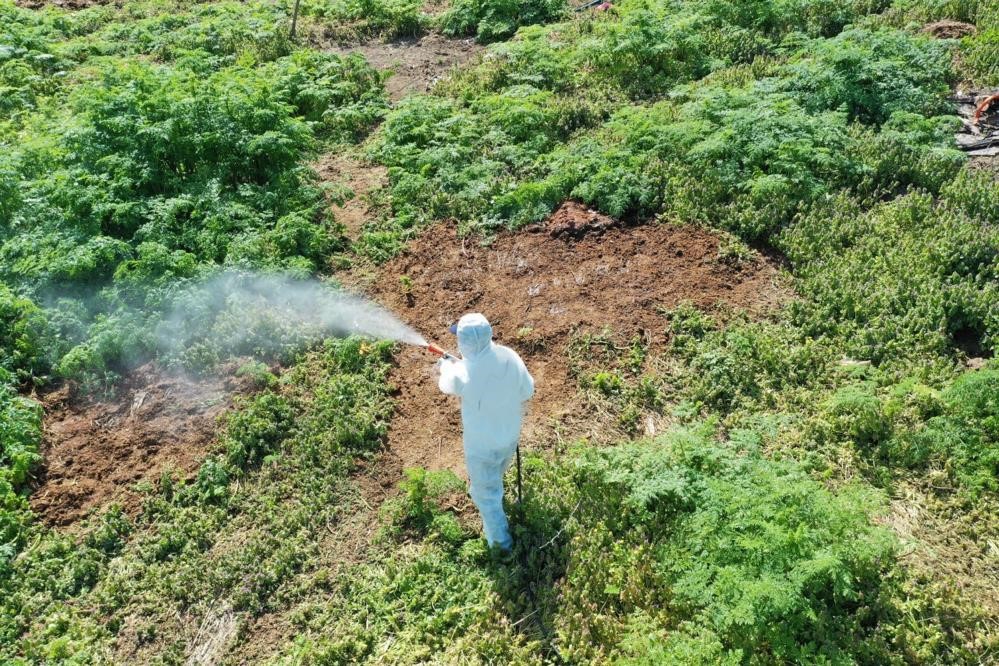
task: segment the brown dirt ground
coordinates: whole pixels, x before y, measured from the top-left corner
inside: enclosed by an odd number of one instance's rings
[[[314,166],[322,182],[347,186],[354,195],[341,205],[331,202],[330,209],[336,221],[345,225],[347,237],[353,240],[358,237],[363,227],[373,216],[368,196],[372,192],[387,185],[387,170],[384,166],[368,163],[351,154],[345,153],[332,153],[323,156]]]
[[[409,95],[427,92],[439,80],[456,67],[470,60],[483,51],[483,47],[471,39],[458,40],[446,38],[440,35],[431,33],[418,37],[406,38],[384,43],[368,43],[342,48],[332,48],[332,52],[340,54],[361,53],[372,67],[382,70],[390,70],[392,74],[385,84],[390,100],[395,102]]]
[[[142,497],[134,485],[141,481],[157,482],[163,472],[174,471],[188,478],[198,469],[215,437],[217,417],[230,405],[229,397],[235,386],[232,379],[210,379],[194,380],[166,375],[150,364],[138,369],[123,382],[118,398],[110,400],[73,400],[66,387],[41,398],[46,411],[42,450],[43,460],[30,501],[33,509],[46,524],[57,526],[72,525],[96,509],[117,501],[130,516],[139,512]]]
[[[999,182],[999,158],[995,157],[971,157],[967,168],[979,171],[991,175],[993,179]]]
[[[610,330],[625,340],[642,333],[656,346],[665,343],[666,320],[662,311],[687,300],[708,311],[742,309],[757,317],[775,311],[790,296],[773,261],[761,258],[735,266],[718,259],[719,237],[698,227],[657,224],[627,228],[570,201],[543,228],[499,235],[487,248],[472,238],[459,238],[452,224],[429,227],[405,252],[358,285],[445,348],[455,346],[447,327],[468,311],[481,311],[492,321],[497,341],[518,349],[536,380],[537,389],[525,426],[525,442],[566,418],[577,408],[577,382],[570,377],[566,349],[574,332]],[[382,486],[397,482],[402,468],[418,466],[464,473],[457,402],[437,391],[432,358],[419,348],[405,348],[390,379],[397,388],[397,411],[390,430],[385,462],[393,469],[376,471]],[[413,281],[408,294],[401,286],[402,275]]]

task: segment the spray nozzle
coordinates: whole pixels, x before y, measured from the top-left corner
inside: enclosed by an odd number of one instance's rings
[[[447,360],[458,360],[455,356],[443,349],[434,344],[431,343],[426,346],[427,351],[434,355],[435,355]]]

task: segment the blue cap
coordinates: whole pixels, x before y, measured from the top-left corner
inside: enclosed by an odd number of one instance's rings
[[[448,331],[453,334],[457,335],[457,323],[455,323],[448,327]]]

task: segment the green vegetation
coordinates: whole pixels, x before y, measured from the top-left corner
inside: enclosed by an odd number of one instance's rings
[[[431,22],[431,17],[422,12],[420,3],[413,0],[305,0],[300,7],[301,15],[312,24],[313,40],[331,39],[342,42],[353,42],[366,38],[378,38],[388,40],[420,35]]]
[[[566,16],[568,9],[564,0],[456,0],[441,17],[440,25],[444,33],[453,36],[466,36],[475,35],[479,42],[490,42],[509,37],[521,26],[548,23]]]
[[[413,0],[305,0],[300,6],[311,41],[322,42],[330,40],[347,44],[366,39],[391,40],[418,36],[436,28],[450,37],[475,37],[480,43],[488,43],[511,37],[518,27],[550,22],[568,15],[566,0],[461,0],[441,6],[422,4]]]
[[[46,97],[31,114],[18,115],[0,138],[3,148],[0,169],[0,278],[23,298],[54,304],[43,310],[47,325],[37,329],[35,366],[96,386],[112,382],[121,369],[153,355],[158,314],[168,310],[183,280],[206,276],[220,266],[264,268],[310,274],[323,267],[331,252],[344,246],[338,228],[324,211],[322,195],[304,162],[321,143],[337,145],[363,138],[386,108],[380,76],[358,57],[341,58],[308,50],[293,50],[272,15],[269,30],[255,31],[249,27],[275,11],[264,6],[221,4],[195,7],[189,15],[162,15],[122,24],[99,12],[49,24],[5,5],[1,11],[16,18],[7,28],[64,64],[48,78],[79,79],[67,93]],[[42,56],[28,51],[7,63],[32,62]],[[86,28],[86,36],[69,38]]]
[[[21,656],[31,661],[74,658],[85,662],[101,658],[114,634],[122,630],[126,619],[139,623],[137,641],[166,640],[163,658],[183,654],[184,640],[178,626],[179,615],[223,598],[229,611],[258,613],[286,606],[299,594],[303,571],[315,573],[320,565],[327,527],[347,518],[363,505],[344,476],[357,456],[371,455],[384,435],[391,409],[385,378],[391,347],[351,340],[331,344],[307,357],[277,391],[267,391],[249,399],[227,419],[217,454],[205,461],[196,479],[189,483],[166,477],[157,491],[149,495],[144,514],[134,523],[114,508],[100,518],[79,542],[28,524],[21,540],[34,540],[36,544],[4,568],[0,584],[3,611],[0,626],[0,656],[6,663]]]
[[[305,0],[302,29],[308,43],[408,36],[432,29],[494,43],[485,58],[390,108],[380,75],[359,56],[340,57],[290,41],[288,2],[177,4],[135,0],[122,8],[29,11],[0,0],[0,661],[7,663],[182,663],[198,647],[229,661],[284,664],[397,663],[984,664],[999,650],[993,576],[999,563],[999,369],[991,359],[999,339],[999,184],[987,170],[971,170],[951,139],[957,122],[945,98],[958,82],[997,85],[999,10],[994,0],[623,0],[607,12],[575,12],[552,0],[459,0],[433,14],[408,0]],[[507,559],[488,552],[479,536],[460,481],[446,472],[407,470],[394,497],[362,487],[357,471],[379,461],[392,411],[392,345],[348,339],[311,346],[303,332],[243,322],[237,304],[212,302],[195,285],[261,270],[287,280],[335,276],[344,263],[387,260],[432,221],[454,220],[464,232],[487,234],[540,221],[568,197],[622,219],[706,226],[724,234],[718,261],[739,264],[763,248],[784,256],[796,298],[764,319],[682,305],[662,314],[662,345],[582,330],[563,352],[599,435],[585,442],[554,441],[525,459],[527,494],[513,521],[517,547]],[[65,382],[82,394],[112,391],[123,372],[149,358],[197,372],[212,369],[235,354],[254,389],[221,421],[218,442],[192,479],[169,473],[145,488],[141,513],[105,506],[69,533],[36,522],[28,504],[42,437],[42,410],[27,394]],[[310,161],[320,152],[359,151],[390,170],[383,215],[350,240],[331,214]],[[973,22],[979,30],[960,40],[934,40],[921,27],[941,18]],[[159,341],[178,308],[192,317],[166,348]],[[397,289],[411,296],[413,279],[401,275]]]

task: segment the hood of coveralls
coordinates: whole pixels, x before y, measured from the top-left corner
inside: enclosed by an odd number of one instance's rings
[[[481,313],[470,313],[461,317],[456,326],[456,331],[459,350],[465,360],[477,357],[485,350],[489,348],[492,340],[492,328],[489,322]]]

